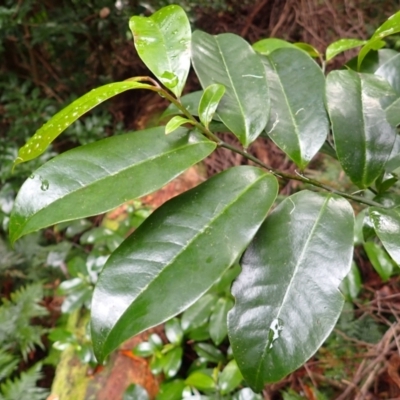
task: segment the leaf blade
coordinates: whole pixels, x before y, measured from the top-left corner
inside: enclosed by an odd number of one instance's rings
[[[215,148],[215,144],[197,133],[181,128],[168,136],[164,135],[164,126],[108,138],[67,152],[51,160],[38,169],[33,176],[24,183],[16,199],[10,221],[10,238],[13,242],[23,235],[59,222],[81,218],[110,210],[128,200],[156,190],[194,164],[209,155]],[[172,154],[177,162],[165,165]],[[132,173],[136,175],[135,185],[132,185]]]
[[[209,125],[213,118],[219,104],[225,92],[225,86],[218,84],[212,84],[205,89],[203,94],[200,100],[198,112],[200,119],[204,126],[208,129]]]
[[[225,94],[218,107],[217,114],[221,120],[238,138],[242,144],[246,147],[256,139],[265,127],[269,114],[269,103],[268,88],[264,68],[259,57],[247,42],[238,36],[229,33],[213,36],[196,30],[193,34],[192,49],[192,59],[194,68],[203,88],[215,83],[223,85],[226,89]]]
[[[347,201],[337,196],[327,196],[306,191],[302,191],[283,201],[268,217],[242,258],[242,272],[233,285],[232,293],[236,299],[235,305],[228,315],[228,323],[229,335],[235,357],[245,379],[256,392],[263,388],[264,382],[275,382],[304,363],[319,347],[333,328],[342,308],[344,300],[338,289],[340,282],[350,270],[352,254],[354,216],[351,207]],[[275,249],[285,249],[279,253]]]
[[[122,341],[136,333],[167,320],[192,305],[236,259],[249,242],[267,213],[277,194],[277,182],[273,176],[253,167],[235,167],[215,176],[197,187],[169,201],[153,213],[111,256],[101,274],[93,295],[92,312],[92,335],[96,357],[102,359]],[[224,237],[225,241],[218,246],[212,245],[216,237]],[[161,305],[157,299],[161,289],[164,301]],[[253,203],[252,211],[247,211],[247,205],[251,198]],[[187,265],[193,265],[189,273]],[[176,296],[177,290],[181,295]],[[226,187],[230,188],[227,194]]]

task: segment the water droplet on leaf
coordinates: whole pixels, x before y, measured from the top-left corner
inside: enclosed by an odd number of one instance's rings
[[[268,334],[267,351],[268,352],[272,350],[274,343],[280,336],[283,329],[283,322],[280,318],[275,318],[271,323]]]
[[[40,190],[41,189],[43,191],[44,191],[48,190],[49,186],[49,184],[48,180],[43,180],[41,184]]]

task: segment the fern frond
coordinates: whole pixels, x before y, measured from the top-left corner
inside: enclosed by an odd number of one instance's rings
[[[1,383],[4,379],[8,378],[15,369],[19,362],[19,358],[10,353],[6,352],[4,349],[0,349],[0,381]]]

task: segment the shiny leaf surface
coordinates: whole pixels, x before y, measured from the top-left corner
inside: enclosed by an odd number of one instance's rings
[[[293,45],[299,49],[303,50],[306,54],[307,53],[310,57],[317,58],[321,56],[317,49],[311,45],[307,43],[301,42],[297,42],[293,44]]]
[[[380,65],[378,69],[375,72],[375,74],[384,78],[388,81],[399,97],[400,93],[400,73],[399,75],[400,67],[400,53],[395,52],[393,56]]]
[[[102,213],[114,208],[130,199],[136,198],[155,191],[187,169],[210,154],[215,148],[215,144],[206,139],[201,135],[182,128],[165,137],[163,126],[109,138],[71,150],[51,160],[38,169],[32,176],[25,181],[18,194],[10,220],[10,237],[13,242],[23,235],[56,223],[85,217]]]
[[[338,158],[345,172],[355,184],[361,188],[369,187],[381,173],[391,153],[396,136],[396,130],[386,121],[386,114],[381,104],[394,94],[388,83],[379,77],[368,74],[358,74],[352,71],[332,71],[327,78],[327,101]]]
[[[271,100],[271,116],[265,130],[268,135],[301,169],[305,167],[322,146],[329,131],[329,125],[324,103],[325,97],[325,79],[321,70],[318,66],[310,57],[298,49],[277,49],[267,57],[262,57],[267,74]]]
[[[353,261],[350,272],[348,274],[342,282],[340,286],[340,289],[345,297],[347,301],[352,301],[356,299],[362,287],[362,281],[360,272],[356,264]]]
[[[226,366],[220,375],[218,381],[221,392],[221,394],[227,394],[239,386],[243,379],[243,377],[239,369],[235,360],[231,360]]]
[[[218,84],[212,84],[205,89],[203,94],[200,100],[198,112],[200,119],[204,126],[208,127],[213,118],[220,101],[223,96],[225,92],[225,86]]]
[[[93,295],[92,312],[92,338],[96,356],[101,360],[126,339],[150,327],[161,323],[186,309],[205,293],[220,276],[233,264],[249,243],[264,219],[276,196],[278,187],[275,177],[257,168],[241,166],[229,169],[215,176],[193,189],[167,202],[158,209],[111,255],[101,273]],[[159,302],[161,292],[163,301]]]
[[[393,265],[391,260],[387,254],[382,248],[381,246],[374,242],[366,242],[363,246],[366,253],[373,267],[378,274],[382,280],[384,282],[388,281],[392,274],[393,270]]]
[[[135,47],[141,59],[159,80],[178,97],[180,97],[187,78],[190,67],[190,54],[191,32],[190,23],[184,10],[179,5],[169,5],[159,10],[149,17],[138,16],[134,16],[130,19],[129,26],[133,34]]]
[[[263,39],[257,42],[252,45],[253,49],[260,54],[264,55],[268,55],[274,51],[275,50],[282,48],[296,48],[293,44],[281,39],[271,38],[266,38],[268,39]]]
[[[75,121],[84,114],[101,103],[123,92],[131,89],[152,88],[152,86],[138,82],[130,81],[124,81],[105,85],[93,90],[76,100],[56,114],[37,131],[18,152],[18,156],[14,163],[16,165],[33,159],[41,155],[54,140]]]
[[[209,330],[211,338],[216,345],[220,345],[227,335],[227,316],[229,311],[233,306],[233,300],[226,298],[220,298],[216,304],[214,309],[210,317]]]
[[[184,312],[181,319],[181,326],[184,331],[190,331],[194,329],[198,328],[204,324],[208,320],[215,305],[217,299],[215,295],[210,294],[206,294]]]
[[[374,225],[376,233],[387,251],[394,261],[400,266],[400,207],[390,209],[386,209],[374,207],[370,207],[370,216]]]
[[[334,42],[329,45],[326,50],[326,61],[328,61],[332,59],[342,52],[361,46],[365,44],[366,42],[365,40],[351,39],[341,39],[339,40]]]
[[[340,283],[350,270],[353,248],[353,232],[354,218],[352,209],[348,202],[339,196],[328,196],[307,191],[302,191],[284,200],[266,219],[242,259],[242,272],[233,284],[232,293],[236,300],[234,308],[228,313],[228,326],[230,340],[235,358],[246,381],[256,391],[260,391],[266,382],[276,382],[300,366],[318,350],[333,328],[341,312],[344,300],[338,288]]]
[[[193,33],[192,52],[193,65],[201,84],[204,89],[213,84],[217,83],[222,85],[227,89],[217,109],[217,114],[221,120],[238,138],[242,144],[246,147],[256,139],[265,127],[269,114],[269,103],[268,88],[265,71],[260,59],[248,43],[240,37],[229,33],[214,36],[197,30]]]

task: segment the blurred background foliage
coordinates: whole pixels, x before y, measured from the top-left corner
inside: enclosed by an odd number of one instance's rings
[[[124,0],[3,0],[0,7],[0,400],[23,399],[39,400],[47,397],[61,353],[68,347],[73,348],[82,363],[95,366],[88,335],[78,337],[71,327],[71,314],[88,308],[94,283],[107,257],[131,230],[138,226],[151,211],[138,200],[126,206],[120,213],[63,224],[23,238],[11,249],[7,239],[7,225],[16,192],[22,183],[39,165],[60,152],[108,136],[153,125],[166,104],[163,98],[141,91],[127,92],[88,113],[67,130],[41,158],[19,166],[12,174],[11,167],[19,148],[48,119],[70,102],[93,88],[103,84],[149,73],[136,54],[128,26],[129,17],[135,14],[148,15],[170,3],[181,5],[188,14],[194,29],[201,29],[213,34],[235,32],[252,43],[264,37],[277,37],[295,42],[308,42],[323,52],[328,44],[340,38],[367,38],[386,18],[400,9],[398,0],[210,0],[152,0],[146,1]],[[380,276],[378,267],[369,262],[365,252],[378,253],[383,249],[360,245],[356,251],[352,273],[342,288],[348,302],[336,330],[315,358],[307,366],[280,383],[266,389],[263,397],[274,399],[328,399],[347,388],[343,381],[357,372],[360,383],[364,372],[358,366],[367,351],[379,353],[380,342],[388,340],[387,326],[393,319],[393,302],[386,301],[398,293],[398,267],[392,264],[389,275]],[[246,391],[234,393],[242,382],[230,358],[225,327],[215,323],[216,314],[223,319],[232,301],[229,294],[230,277],[223,285],[199,300],[198,312],[185,329],[184,322],[193,310],[187,312],[180,323],[175,320],[168,325],[170,334],[174,330],[181,332],[179,339],[167,337],[136,347],[136,354],[149,357],[154,372],[163,373],[166,381],[161,391],[160,400],[189,382],[192,388],[224,398],[260,398]],[[260,141],[252,151],[271,166],[293,172],[294,167],[272,143]],[[237,155],[221,151],[206,160],[207,174],[244,162]],[[318,159],[315,165],[325,171],[321,178],[345,187],[349,184],[344,177],[338,178],[337,165],[330,158]],[[389,396],[394,389],[387,382],[390,368],[376,375],[376,390]],[[400,50],[400,36],[392,36],[387,42],[388,47]],[[334,60],[335,69],[356,53],[350,52]],[[196,78],[190,74],[187,91],[198,89]],[[295,183],[281,188],[286,195],[296,190]],[[375,369],[366,362],[365,375]]]

